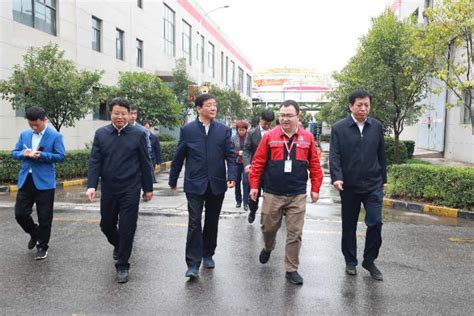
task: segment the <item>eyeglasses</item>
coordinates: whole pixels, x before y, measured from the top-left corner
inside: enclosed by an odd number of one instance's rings
[[[292,118],[298,116],[295,114],[280,114],[280,116],[278,117],[283,118]]]

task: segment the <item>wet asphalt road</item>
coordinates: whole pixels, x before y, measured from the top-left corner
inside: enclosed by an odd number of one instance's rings
[[[157,186],[155,202],[143,203],[131,261],[130,281],[122,286],[116,283],[111,248],[99,228],[99,213],[93,204],[76,204],[82,201],[83,189],[58,193],[58,206],[55,215],[48,259],[39,263],[33,260],[34,252],[27,249],[28,238],[14,221],[12,203],[14,196],[0,196],[0,250],[0,314],[204,314],[295,315],[302,314],[359,315],[403,314],[438,315],[443,314],[474,315],[472,299],[474,292],[474,243],[468,242],[474,238],[473,222],[386,210],[384,214],[383,243],[378,262],[379,267],[384,274],[384,282],[376,282],[359,266],[357,277],[347,276],[344,272],[344,262],[340,249],[340,220],[337,196],[326,183],[323,189],[321,203],[309,204],[304,229],[299,271],[304,278],[304,286],[295,286],[286,282],[284,275],[284,225],[278,235],[277,246],[266,266],[257,262],[262,243],[258,220],[252,225],[247,223],[245,213],[240,209],[235,209],[232,190],[227,194],[220,226],[215,270],[201,270],[200,279],[190,283],[184,276],[185,269],[184,254],[187,221],[184,194],[171,195],[163,186],[163,176]],[[361,260],[365,226],[359,222],[359,257]]]

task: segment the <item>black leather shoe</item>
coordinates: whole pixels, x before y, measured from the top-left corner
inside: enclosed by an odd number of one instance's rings
[[[286,279],[291,283],[297,285],[302,285],[303,283],[303,279],[296,270],[292,272],[286,272]]]
[[[241,207],[241,203],[236,203],[236,208],[240,208]]]
[[[246,212],[249,211],[249,208],[247,204],[245,204],[244,207],[244,209]]]
[[[346,266],[345,270],[346,274],[351,275],[356,275],[357,273],[356,267],[353,265],[346,265]]]
[[[37,250],[37,252],[34,259],[37,260],[42,260],[47,258],[48,253],[46,249],[39,247]]]
[[[267,263],[270,257],[271,251],[268,251],[268,252],[264,249],[262,249],[261,254],[260,252],[259,259],[260,263],[264,264]]]
[[[34,248],[35,247],[37,243],[37,239],[35,237],[31,237],[28,243],[28,249],[30,249],[30,250]]]
[[[255,220],[255,213],[250,212],[248,216],[248,221],[251,225]]]
[[[215,267],[215,263],[212,257],[203,257],[203,267],[206,269],[214,269]]]
[[[120,283],[125,283],[129,281],[129,271],[127,270],[118,270],[117,273],[117,282]]]
[[[118,260],[119,258],[119,252],[118,247],[115,247],[113,251],[113,258],[114,260]]]
[[[380,270],[376,267],[374,263],[370,264],[369,264],[364,261],[362,263],[362,267],[369,271],[370,274],[372,278],[378,281],[383,281],[383,276]]]

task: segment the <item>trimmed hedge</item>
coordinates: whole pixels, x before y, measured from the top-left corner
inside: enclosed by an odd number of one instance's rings
[[[395,141],[393,138],[389,137],[385,137],[385,148],[387,165],[391,165],[395,163],[394,160],[394,149]],[[399,155],[400,159],[399,163],[401,164],[406,162],[408,158],[407,148],[404,142],[400,141],[399,144]]]
[[[427,202],[439,205],[457,208],[470,209],[474,209],[474,168],[466,167],[452,167],[416,164],[406,164],[402,165],[393,165],[388,168],[388,192],[391,196],[412,199],[420,199]]]
[[[56,174],[57,172],[57,179],[66,180],[64,179],[83,178],[87,176],[88,166],[88,158],[90,154],[90,149],[86,149],[82,150],[73,150],[67,151],[65,162],[57,165]],[[0,151],[0,183],[5,183],[12,184],[16,183],[21,162],[12,159],[10,151]],[[161,142],[161,152],[163,161],[171,161],[177,146],[176,142]]]
[[[403,140],[405,141],[401,141],[405,144],[407,151],[407,157],[408,159],[412,159],[413,157],[415,146],[415,142],[413,141],[407,140]]]

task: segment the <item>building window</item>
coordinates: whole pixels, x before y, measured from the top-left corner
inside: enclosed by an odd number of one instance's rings
[[[252,78],[248,73],[246,76],[246,92],[247,96],[251,97],[252,87]]]
[[[230,80],[229,71],[229,60],[228,56],[226,56],[225,67],[225,71],[226,75],[225,82],[227,87],[230,87],[230,82],[229,78]]]
[[[56,0],[13,0],[13,17],[14,21],[21,23],[53,35],[56,35]]]
[[[221,51],[221,82],[224,82],[224,68],[225,70],[224,65],[224,52]]]
[[[137,0],[137,5],[139,8],[143,8],[143,1],[141,0]]]
[[[464,94],[464,98],[463,115],[463,124],[471,124],[471,112],[474,111],[474,90],[468,91],[466,90]]]
[[[240,93],[244,93],[244,72],[242,68],[238,67],[238,90]]]
[[[175,12],[165,4],[164,7],[164,44],[165,51],[168,55],[175,56]]]
[[[143,68],[143,41],[137,38],[136,41],[136,66],[138,67]]]
[[[120,60],[124,60],[124,32],[121,30],[117,28],[116,31],[116,58]]]
[[[99,52],[101,51],[101,37],[102,21],[96,17],[92,16],[92,49]]]
[[[236,81],[235,80],[235,62],[233,61],[231,61],[231,65],[230,69],[231,73],[231,83],[230,85],[232,89],[235,89],[235,85]]]
[[[215,51],[215,46],[210,42],[208,42],[209,46],[208,51],[208,65],[209,77],[214,78],[215,78],[215,55],[214,57]]]
[[[204,72],[204,51],[205,39],[203,35],[201,35],[200,44],[200,58],[201,72],[205,73]]]
[[[106,121],[110,120],[110,113],[107,108],[107,105],[105,100],[101,100],[98,108],[94,108],[93,113],[93,120],[104,120]]]
[[[191,39],[192,33],[192,27],[187,22],[183,20],[182,43],[182,48],[183,56],[186,60],[189,65],[192,65],[192,51],[191,53],[192,47],[192,43]]]

